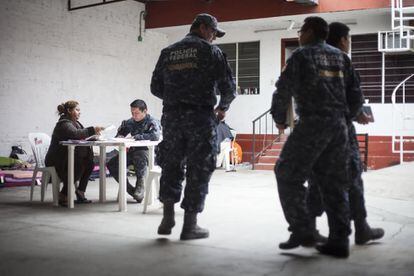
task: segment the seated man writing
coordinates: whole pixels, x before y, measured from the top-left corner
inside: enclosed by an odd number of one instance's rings
[[[146,104],[143,100],[137,99],[130,104],[131,110],[132,118],[122,121],[121,125],[118,129],[116,137],[125,137],[130,134],[135,140],[146,140],[157,141],[160,137],[160,125],[158,121],[147,113],[147,108]],[[134,188],[127,179],[127,192],[139,203],[141,203],[144,197],[144,178],[147,171],[149,153],[147,147],[131,147],[127,153],[127,166],[133,165],[136,175],[136,184]],[[107,164],[110,173],[118,182],[119,170],[119,155],[115,155]]]

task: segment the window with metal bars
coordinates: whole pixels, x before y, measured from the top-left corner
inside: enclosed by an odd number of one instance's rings
[[[378,51],[378,34],[364,34],[362,35],[353,35],[351,41],[351,52],[352,62],[355,68],[359,72],[361,79],[361,87],[366,99],[371,103],[382,103],[382,53]],[[391,103],[391,96],[393,91],[399,83],[403,81],[407,77],[414,73],[414,52],[404,52],[400,53],[385,54],[385,61],[384,102]],[[406,84],[405,90],[406,96],[405,101],[409,103],[414,103],[414,80],[409,80]],[[401,102],[402,100],[397,93],[397,102]]]
[[[254,42],[233,43],[225,44],[219,44],[217,45],[226,55],[233,72],[233,77],[235,80],[237,86],[237,90],[238,94],[247,94],[245,95],[260,94],[260,87],[259,83],[260,77],[260,41]]]

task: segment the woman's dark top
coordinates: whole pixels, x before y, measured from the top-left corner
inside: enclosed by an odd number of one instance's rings
[[[75,140],[79,140],[84,139],[90,136],[95,134],[94,127],[84,128],[82,124],[78,121],[74,122],[67,115],[62,115],[59,119],[53,131],[51,142],[50,146],[46,155],[45,162],[46,166],[54,166],[57,172],[58,176],[62,179],[67,175],[68,159],[67,147],[60,144],[60,142],[72,139]],[[93,160],[93,153],[91,147],[85,147],[75,147],[75,162],[82,162],[82,160],[88,159]]]

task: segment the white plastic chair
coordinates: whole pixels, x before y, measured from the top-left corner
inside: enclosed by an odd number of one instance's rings
[[[147,209],[147,206],[151,204],[155,201],[157,196],[159,193],[161,170],[161,168],[157,166],[155,166],[150,170],[148,171],[148,175],[145,184],[145,195],[144,200],[143,213],[146,213]]]
[[[217,157],[217,162],[216,167],[220,167],[222,166],[224,167],[226,172],[231,171],[235,171],[235,165],[236,163],[234,159],[235,159],[235,155],[233,153],[234,149],[234,145],[236,138],[237,132],[233,129],[229,129],[232,134],[233,138],[232,140],[224,141],[220,144],[220,150],[221,150]],[[234,164],[232,169],[230,163]],[[230,156],[232,156],[233,160],[231,160]]]
[[[229,171],[230,169],[230,153],[232,150],[232,143],[230,139],[228,137],[227,139],[229,140],[226,140],[220,143],[220,152],[217,156],[217,160],[216,167],[224,167],[226,171]]]
[[[235,147],[235,145],[234,147],[236,141],[237,131],[233,129],[230,129],[230,131],[232,134],[233,138],[231,142],[231,147],[230,151],[232,154],[232,159],[234,160],[231,160],[233,165],[233,169],[231,170],[235,171],[236,163],[236,157],[234,153]],[[230,160],[230,155],[229,158]]]
[[[30,201],[34,200],[33,199],[33,195],[34,189],[36,182],[36,177],[38,172],[42,172],[41,185],[41,200],[43,203],[45,193],[50,177],[52,180],[53,200],[53,204],[58,207],[58,197],[60,180],[56,172],[55,167],[46,167],[45,162],[45,157],[48,149],[50,145],[51,139],[47,134],[43,133],[29,133],[28,138],[35,158],[36,164],[34,170],[32,179],[30,197]]]
[[[148,205],[152,204],[156,199],[156,198],[159,193],[161,170],[160,166],[155,166],[153,158],[149,158],[148,174],[145,183],[145,193],[144,200],[143,213],[145,214],[147,210]],[[153,154],[149,156],[153,157],[155,155]]]

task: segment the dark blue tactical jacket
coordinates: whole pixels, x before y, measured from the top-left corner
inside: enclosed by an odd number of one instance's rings
[[[273,95],[271,113],[276,123],[281,124],[286,124],[286,112],[292,95],[296,102],[296,111],[300,117],[316,116],[331,117],[335,118],[345,116],[352,119],[360,110],[363,103],[363,97],[360,87],[359,78],[354,69],[347,55],[342,52],[338,49],[327,44],[324,42],[320,41],[315,43],[306,45],[297,49],[290,57],[276,84],[276,90]]]
[[[148,114],[144,118],[144,119],[138,122],[132,118],[123,121],[118,129],[116,137],[117,136],[121,135],[126,137],[129,133],[137,140],[148,140],[155,141],[159,140],[161,132],[159,121],[154,118]]]
[[[232,77],[231,69],[224,55],[218,47],[212,44],[195,34],[190,33],[183,39],[162,50],[153,74],[151,84],[151,93],[159,98],[163,100],[163,105],[178,105],[182,104],[191,106],[214,107],[217,102],[216,90],[221,95],[218,107],[226,112],[236,95],[236,90],[235,83]]]

